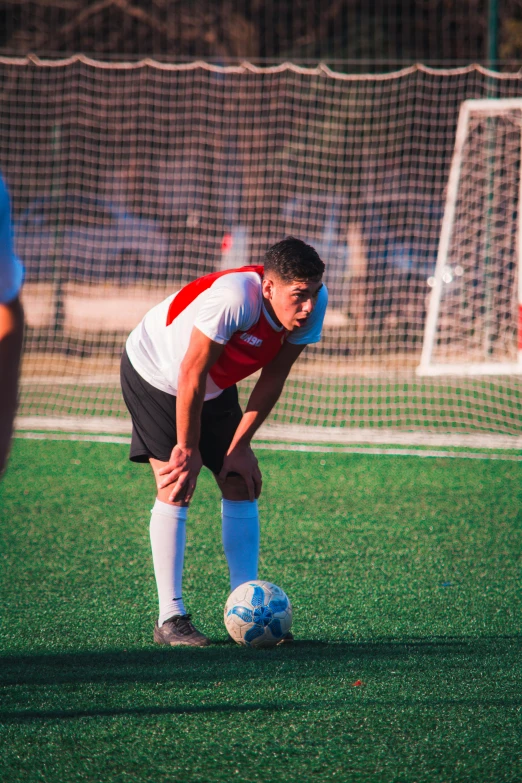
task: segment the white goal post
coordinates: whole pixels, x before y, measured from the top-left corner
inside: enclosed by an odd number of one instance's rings
[[[425,328],[421,360],[416,372],[420,376],[453,375],[522,375],[522,98],[493,99],[465,100],[461,105],[442,221],[437,260]]]

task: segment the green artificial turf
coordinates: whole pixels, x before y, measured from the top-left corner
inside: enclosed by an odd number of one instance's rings
[[[209,475],[202,474],[189,520],[184,592],[198,626],[213,639],[210,648],[163,650],[151,642],[156,605],[148,539],[148,513],[155,495],[148,467],[128,464],[126,446],[15,440],[8,472],[0,485],[3,618],[1,635],[0,780],[18,783],[75,781],[151,783],[237,781],[364,781],[408,783],[463,781],[513,782],[522,780],[520,707],[521,701],[519,562],[521,551],[521,462],[259,451],[265,486],[260,504],[263,526],[260,577],[281,584],[294,603],[296,644],[260,652],[228,645],[221,615],[229,584],[220,542],[219,496]]]

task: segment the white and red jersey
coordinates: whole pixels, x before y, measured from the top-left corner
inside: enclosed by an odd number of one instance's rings
[[[224,351],[208,373],[205,400],[217,397],[223,390],[255,372],[267,364],[276,356],[284,341],[301,345],[319,342],[328,297],[325,285],[320,289],[315,307],[304,326],[297,331],[290,333],[275,324],[263,304],[262,288],[263,266],[251,266],[207,275],[195,280],[150,310],[128,338],[126,348],[131,363],[138,373],[152,386],[172,395],[177,395],[179,368],[188,348],[192,330],[194,326],[214,342],[225,345]]]

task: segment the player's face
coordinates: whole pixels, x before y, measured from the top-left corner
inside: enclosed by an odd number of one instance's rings
[[[303,327],[315,307],[318,294],[323,285],[322,281],[295,281],[288,283],[274,276],[263,280],[263,295],[267,309],[273,318],[288,331],[296,331]]]

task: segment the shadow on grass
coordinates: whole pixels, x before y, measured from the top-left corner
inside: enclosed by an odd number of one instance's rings
[[[128,716],[141,717],[181,715],[216,714],[238,714],[263,711],[272,713],[299,710],[310,710],[310,704],[300,705],[293,703],[280,703],[267,702],[246,704],[225,703],[206,705],[189,705],[133,707],[126,708],[122,707],[82,709],[54,709],[7,711],[0,711],[0,723],[17,723],[38,720],[75,720],[85,718],[110,718]]]
[[[409,638],[405,640],[382,639],[378,641],[344,642],[326,642],[303,640],[269,650],[254,650],[230,644],[218,643],[206,648],[148,648],[140,650],[100,650],[75,652],[0,655],[0,687],[29,685],[36,686],[89,683],[185,683],[234,682],[239,677],[260,676],[260,670],[270,666],[283,667],[289,677],[302,675],[304,663],[309,674],[315,669],[319,675],[325,666],[334,669],[372,663],[397,665],[401,660],[408,661],[414,659],[421,667],[433,665],[435,656],[438,665],[449,664],[458,658],[480,658],[492,654],[497,657],[514,652],[520,642],[520,637],[497,636],[480,638],[456,637]]]
[[[277,699],[273,693],[265,699],[263,689],[255,701],[245,703],[241,697],[249,692],[236,687],[243,681],[261,683],[273,676],[295,684],[298,679],[308,679],[311,683],[325,675],[330,678],[374,664],[384,679],[390,669],[409,671],[413,664],[417,677],[429,671],[474,666],[483,671],[486,656],[491,656],[496,672],[502,655],[513,659],[518,654],[520,637],[505,637],[483,638],[441,638],[347,642],[298,641],[280,648],[258,651],[218,643],[203,649],[192,648],[94,651],[11,655],[0,657],[0,684],[13,702],[13,710],[5,709],[0,712],[0,722],[9,724],[36,721],[65,721],[95,718],[140,718],[183,715],[244,714],[261,711],[268,714],[302,711],[343,712],[354,707],[355,690],[360,694],[365,708],[379,710],[397,707],[397,702],[364,694],[364,688],[334,689],[328,699],[311,701],[301,696],[294,701]],[[141,699],[140,686],[162,686],[161,699],[179,703],[123,706],[91,705],[64,708],[69,691],[55,691],[53,686],[88,685],[83,695],[89,699],[91,685],[136,685],[136,697]],[[510,710],[519,707],[519,701],[512,698],[491,698],[491,694],[466,692],[441,698],[419,692],[418,696],[400,695],[401,709],[415,708],[439,709],[453,707],[475,710],[497,708]],[[21,708],[23,696],[19,686],[25,686],[39,694],[45,705],[41,709]],[[201,688],[204,692],[211,703],[201,703]],[[49,705],[55,698],[59,698],[59,708]],[[293,691],[284,685],[282,693],[288,695]],[[147,698],[157,698],[154,688]],[[211,686],[223,686],[225,690],[217,691]]]
[[[189,715],[210,715],[223,714],[227,715],[247,714],[252,712],[279,713],[291,713],[302,712],[318,714],[326,710],[330,716],[354,707],[353,703],[333,698],[321,701],[287,702],[268,701],[256,703],[219,703],[200,705],[189,704],[166,706],[153,705],[144,707],[107,707],[56,709],[28,709],[8,711],[0,711],[0,724],[24,723],[34,721],[71,720],[127,717],[140,718]],[[397,708],[418,710],[424,708],[437,711],[453,707],[476,711],[484,710],[488,711],[494,708],[518,712],[520,707],[520,700],[515,698],[452,698],[438,699],[431,698],[406,699],[402,698],[391,701],[384,699],[364,699],[364,707],[374,710],[393,709]]]

